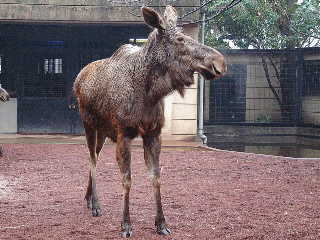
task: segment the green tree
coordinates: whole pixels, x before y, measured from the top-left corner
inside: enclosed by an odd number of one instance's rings
[[[320,0],[315,0],[242,0],[242,2],[220,15],[212,21],[207,23],[205,31],[205,42],[209,45],[220,48],[230,48],[230,42],[235,48],[246,49],[250,48],[259,49],[289,49],[305,47],[313,47],[320,46]],[[290,51],[284,51],[280,58],[280,64],[276,64],[274,56],[266,55],[261,55],[261,60],[269,86],[278,102],[280,107],[283,119],[293,120],[294,116],[291,115],[293,103],[295,100],[295,93],[287,90],[293,88],[296,81],[289,81],[288,76],[295,77],[288,75],[293,69],[295,58],[290,53]],[[208,8],[206,14],[210,16],[231,2],[231,0],[215,0]],[[269,75],[270,67],[273,68],[279,82],[281,94],[279,93],[273,85]]]
[[[245,49],[249,47],[259,49],[280,49],[300,47],[320,46],[320,0],[305,0],[301,2],[297,0],[243,0],[241,3],[226,11],[213,21],[207,23],[206,28],[205,40],[208,45],[215,45],[215,47],[230,47],[228,43],[230,39],[236,47]],[[216,0],[209,6],[207,15],[210,15],[229,3],[232,0]]]

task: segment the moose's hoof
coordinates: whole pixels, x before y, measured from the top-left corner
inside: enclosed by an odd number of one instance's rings
[[[130,224],[126,223],[127,224],[122,224],[122,231],[121,233],[122,237],[127,238],[131,237],[132,235],[132,228]]]
[[[92,216],[94,217],[98,217],[102,215],[101,212],[101,211],[100,207],[92,207]]]
[[[161,223],[160,225],[156,226],[157,229],[156,230],[157,234],[162,235],[169,235],[171,234],[171,230],[167,227],[165,223]]]
[[[92,196],[86,196],[85,198],[87,202],[87,208],[92,210],[92,215],[93,217],[97,217],[102,215],[101,212],[100,205],[99,207],[99,202],[97,201],[93,201]]]

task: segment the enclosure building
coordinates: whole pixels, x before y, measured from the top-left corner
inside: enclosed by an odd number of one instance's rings
[[[82,67],[95,60],[109,57],[121,45],[137,39],[145,39],[151,30],[143,21],[139,11],[143,1],[93,0],[89,1],[81,0],[29,0],[23,1],[13,0],[0,2],[0,84],[8,90],[12,98],[9,102],[0,106],[0,133],[51,133],[82,134],[83,130],[72,92],[73,81]],[[166,98],[166,120],[164,133],[174,137],[191,138],[195,136],[197,129],[197,85],[193,84],[187,91],[185,100],[174,94]],[[199,5],[199,1],[187,0],[171,0],[163,1],[148,1],[148,5],[162,12],[166,4],[174,5],[181,16]],[[184,32],[194,38],[198,38],[198,25],[189,24],[184,27]],[[186,23],[198,18],[197,12],[188,16],[182,20]]]

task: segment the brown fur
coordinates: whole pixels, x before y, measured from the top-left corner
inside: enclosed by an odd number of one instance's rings
[[[157,210],[155,223],[158,234],[169,234],[171,230],[167,228],[162,208],[159,179],[160,175],[159,160],[161,145],[160,133],[164,123],[164,109],[163,98],[167,95],[176,90],[183,96],[185,87],[194,83],[194,71],[199,72],[208,78],[212,79],[221,75],[226,71],[226,65],[223,57],[218,51],[200,44],[184,34],[176,27],[177,15],[176,11],[172,6],[167,6],[163,18],[152,9],[144,7],[142,13],[147,24],[156,29],[149,35],[147,43],[142,48],[127,44],[122,46],[109,58],[93,62],[83,68],[77,77],[74,84],[74,91],[79,103],[79,107],[85,130],[90,156],[90,166],[89,181],[86,196],[88,206],[92,209],[93,216],[100,216],[101,212],[96,189],[96,165],[99,153],[107,136],[117,143],[116,156],[121,174],[123,189],[123,209],[122,230],[123,236],[130,237],[132,231],[129,210],[129,195],[131,184],[131,171],[130,144],[132,139],[139,135],[142,137],[145,154],[144,158],[152,179]]]

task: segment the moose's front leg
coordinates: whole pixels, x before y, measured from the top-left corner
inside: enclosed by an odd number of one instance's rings
[[[156,213],[155,224],[157,233],[161,235],[169,235],[171,232],[167,226],[163,212],[161,200],[160,185],[160,178],[159,157],[161,149],[161,140],[159,135],[155,136],[143,136],[144,156],[147,167],[152,179],[152,182],[156,204]]]
[[[132,230],[130,218],[129,207],[129,196],[131,185],[131,158],[130,147],[131,139],[128,137],[126,137],[124,131],[122,134],[122,132],[118,134],[117,141],[116,158],[120,169],[122,185],[123,187],[123,218],[121,223],[122,235],[124,237],[130,237],[132,234]]]
[[[86,134],[87,143],[90,154],[90,167],[89,178],[86,195],[85,198],[87,200],[87,204],[88,208],[91,208],[92,212],[93,217],[101,216],[101,210],[98,198],[96,187],[96,172],[97,160],[98,158],[96,152],[96,143],[97,133],[96,129],[85,122],[84,121],[84,125]]]

